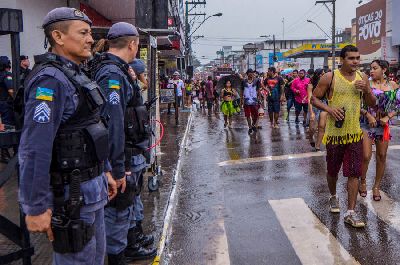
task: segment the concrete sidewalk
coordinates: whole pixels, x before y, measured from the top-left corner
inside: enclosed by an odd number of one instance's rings
[[[142,199],[144,206],[144,213],[145,217],[143,224],[145,232],[154,234],[156,247],[158,245],[163,227],[164,217],[167,206],[169,196],[172,186],[172,181],[182,140],[190,113],[186,111],[181,112],[179,118],[179,125],[175,125],[175,115],[166,115],[166,111],[161,110],[161,121],[164,125],[165,131],[164,137],[161,143],[161,147],[158,155],[159,163],[162,168],[163,174],[159,191],[150,193],[147,187],[147,178],[145,177],[142,193]],[[17,177],[16,175],[0,188],[0,214],[11,220],[15,223],[19,223],[18,205],[17,201],[18,197],[18,192]],[[32,264],[43,265],[51,264],[52,260],[51,253],[51,245],[43,234],[31,234],[31,244],[34,246],[35,254],[32,258]],[[0,255],[4,255],[20,249],[7,239],[4,236],[0,235]],[[151,264],[154,260],[150,260],[134,263],[135,264]],[[22,262],[18,261],[10,264],[22,264]],[[4,169],[4,165],[0,164],[0,170]]]

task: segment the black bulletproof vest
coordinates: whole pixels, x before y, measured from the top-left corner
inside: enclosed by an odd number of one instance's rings
[[[4,80],[6,76],[6,72],[4,71],[0,71],[0,101],[7,101],[9,98],[9,94],[7,90],[5,85]]]
[[[79,101],[77,108],[73,115],[59,127],[54,141],[51,168],[51,172],[63,172],[68,173],[75,169],[84,170],[98,166],[108,157],[108,131],[100,117],[100,107],[105,103],[105,98],[97,84],[93,82],[84,74],[76,71],[64,65],[64,64],[56,54],[43,54],[45,55],[35,56],[35,67],[29,75],[25,84],[37,73],[43,69],[49,67],[55,67],[65,74],[68,79],[75,87],[78,95]]]

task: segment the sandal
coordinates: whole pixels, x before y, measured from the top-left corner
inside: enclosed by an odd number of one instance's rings
[[[361,183],[359,189],[359,193],[361,197],[365,198],[367,195],[367,184],[365,183]]]
[[[381,195],[380,194],[378,195],[373,194],[373,200],[376,201],[381,201]],[[379,194],[379,189],[377,188],[373,188],[373,191],[378,191]]]

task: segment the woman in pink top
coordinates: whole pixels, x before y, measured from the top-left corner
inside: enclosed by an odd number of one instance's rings
[[[295,121],[297,125],[299,122],[299,116],[302,110],[303,110],[303,115],[304,119],[303,121],[303,125],[306,126],[307,115],[308,111],[308,96],[307,89],[309,82],[310,84],[310,79],[305,77],[305,70],[303,69],[299,71],[299,77],[293,81],[291,88],[295,95],[295,109],[296,119]]]

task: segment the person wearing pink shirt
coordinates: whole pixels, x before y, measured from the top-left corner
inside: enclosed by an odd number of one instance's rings
[[[307,115],[308,111],[308,96],[307,89],[309,82],[310,84],[310,79],[305,77],[305,70],[303,69],[299,71],[298,78],[294,80],[291,86],[291,88],[295,95],[295,109],[296,119],[295,121],[297,125],[299,122],[299,116],[302,110],[303,112],[303,125],[306,126]]]

